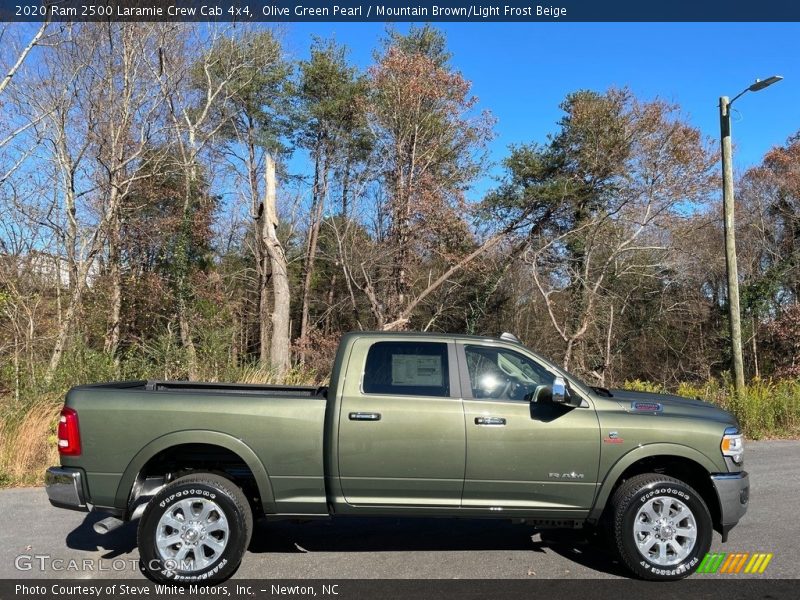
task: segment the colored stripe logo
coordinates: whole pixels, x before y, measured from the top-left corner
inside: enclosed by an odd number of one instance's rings
[[[707,553],[697,570],[697,573],[706,573],[711,574],[715,573],[734,574],[745,573],[760,574],[764,572],[773,557],[773,553]]]

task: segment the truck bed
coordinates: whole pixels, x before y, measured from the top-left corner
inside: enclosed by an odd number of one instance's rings
[[[82,468],[91,484],[88,497],[93,505],[125,507],[136,472],[144,467],[144,460],[167,448],[184,447],[185,451],[196,454],[198,444],[209,444],[228,449],[246,460],[254,474],[260,467],[263,481],[272,489],[264,507],[272,513],[327,513],[323,457],[324,423],[327,405],[327,387],[146,380],[92,384],[74,388],[67,394],[66,405],[77,412],[82,440],[82,451],[79,457],[62,457],[62,465]]]

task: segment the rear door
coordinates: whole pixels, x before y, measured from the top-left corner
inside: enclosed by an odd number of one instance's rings
[[[462,383],[467,434],[467,460],[463,501],[464,508],[499,507],[525,509],[588,509],[592,503],[597,482],[600,438],[597,416],[592,406],[577,408],[548,402],[532,403],[525,397],[541,385],[553,385],[554,374],[531,356],[509,347],[463,343],[458,345],[460,363],[465,377]]]
[[[350,378],[344,384],[339,423],[338,459],[341,487],[347,503],[356,505],[458,506],[461,498],[465,465],[465,426],[454,343],[413,339],[385,340],[378,338],[365,338],[355,342],[352,357],[364,357],[361,381]]]

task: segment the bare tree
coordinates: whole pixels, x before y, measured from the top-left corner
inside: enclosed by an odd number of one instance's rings
[[[6,69],[6,73],[0,81],[0,96],[11,82],[13,78],[18,72],[29,55],[38,44],[43,41],[46,32],[49,26],[49,18],[47,18],[40,26],[27,44],[18,51],[16,58]],[[0,40],[4,45],[9,44],[9,41],[2,39],[8,35],[5,27],[0,33]]]
[[[185,228],[190,226],[193,197],[200,183],[200,161],[203,153],[207,153],[214,142],[220,139],[231,124],[231,111],[238,93],[251,83],[257,72],[252,68],[255,58],[249,55],[247,47],[229,43],[233,29],[211,28],[206,39],[199,29],[186,26],[166,26],[162,28],[158,62],[151,63],[151,68],[157,75],[168,109],[168,116],[173,128],[173,139],[184,174],[184,216]],[[177,272],[177,300],[180,337],[188,357],[190,378],[195,378],[197,371],[197,354],[192,334],[189,300],[190,296],[187,257],[178,259]],[[198,55],[197,48],[205,48]]]
[[[264,209],[260,218],[262,242],[266,249],[270,260],[273,295],[273,307],[271,316],[272,332],[270,351],[270,365],[278,377],[282,377],[289,368],[290,360],[290,292],[286,257],[277,234],[278,221],[275,164],[274,159],[268,154],[266,160]]]
[[[95,25],[83,35],[94,50],[94,59],[91,67],[94,72],[93,85],[87,92],[87,105],[94,117],[88,125],[93,154],[98,165],[96,180],[97,190],[107,204],[109,213],[108,228],[105,233],[108,249],[108,262],[111,290],[104,350],[114,356],[120,340],[120,318],[122,302],[122,258],[120,248],[120,229],[125,218],[137,218],[123,207],[132,187],[140,178],[154,176],[152,168],[145,174],[137,168],[145,152],[153,149],[154,140],[164,147],[162,134],[163,126],[160,118],[163,100],[147,66],[158,50],[156,43],[156,28],[150,24],[129,24],[108,22]],[[148,161],[157,162],[161,159],[157,152],[151,151],[148,155]]]
[[[35,202],[19,202],[15,208],[34,223],[41,223],[50,230],[64,253],[68,278],[68,298],[64,314],[60,316],[46,377],[51,378],[59,364],[81,306],[89,272],[102,245],[103,217],[93,213],[89,197],[94,188],[90,180],[88,150],[90,143],[83,111],[91,78],[88,68],[89,57],[80,44],[80,35],[69,28],[60,43],[42,56],[38,72],[31,75],[25,86],[19,85],[21,105],[28,111],[26,118],[35,125],[37,136],[42,142],[47,168],[36,172],[40,191],[48,190]]]
[[[37,47],[45,46],[58,39],[60,32],[54,31],[50,28],[49,18],[46,18],[30,38],[20,44],[12,40],[11,26],[7,25],[0,28],[0,73],[5,73],[0,81],[0,105],[9,108],[21,99],[14,97],[12,82],[19,76],[25,62]],[[18,138],[27,132],[43,119],[45,115],[26,115],[24,110],[19,112],[20,119],[13,118],[11,110],[5,110],[4,119],[0,120],[0,152]],[[22,148],[17,147],[10,153],[11,159],[9,164],[0,163],[0,187],[20,167],[33,151],[36,146],[36,137]]]

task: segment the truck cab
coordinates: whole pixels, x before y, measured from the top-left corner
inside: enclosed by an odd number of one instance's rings
[[[580,383],[568,384],[568,400],[560,403],[551,402],[552,386],[563,374],[536,358],[517,342],[483,338],[454,338],[392,334],[351,335],[341,343],[350,349],[346,379],[337,383],[338,410],[328,419],[335,430],[327,456],[339,459],[329,463],[336,503],[346,507],[430,507],[433,511],[456,508],[475,515],[499,512],[519,516],[545,512],[555,518],[585,518],[592,504],[598,479],[600,447],[599,424],[591,393],[580,391]]]

